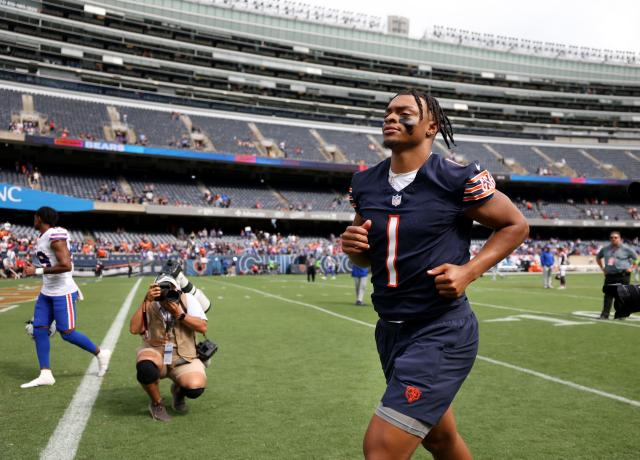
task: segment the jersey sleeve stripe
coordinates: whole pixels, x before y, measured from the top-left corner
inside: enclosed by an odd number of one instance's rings
[[[487,190],[486,192],[480,194],[474,195],[465,196],[462,201],[475,201],[487,197],[491,195],[496,191],[492,189],[491,190]]]
[[[489,190],[480,189],[470,193],[465,193],[464,195],[465,199],[467,197],[474,197],[484,193],[485,192]],[[491,190],[495,190],[493,189],[488,189]]]
[[[482,183],[478,182],[477,184],[478,185],[465,187],[465,194],[474,192],[474,191],[482,189]]]

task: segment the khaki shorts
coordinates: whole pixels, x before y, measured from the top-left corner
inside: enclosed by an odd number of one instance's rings
[[[153,362],[160,370],[160,378],[169,378],[174,382],[183,375],[194,372],[202,375],[206,383],[206,374],[204,365],[198,358],[194,359],[190,362],[185,362],[185,360],[174,353],[172,365],[168,366],[164,364],[162,355],[158,349],[149,347],[144,347],[139,349],[138,348],[136,362],[139,362],[141,354],[153,354],[154,356]]]

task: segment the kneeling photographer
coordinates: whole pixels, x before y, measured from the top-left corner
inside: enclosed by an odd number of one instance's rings
[[[151,399],[149,409],[152,419],[169,422],[170,418],[160,396],[159,379],[167,377],[173,381],[171,388],[174,409],[179,412],[187,411],[185,398],[195,399],[202,395],[205,389],[207,380],[205,366],[199,357],[198,348],[196,344],[196,333],[207,333],[207,317],[201,303],[193,295],[181,291],[179,283],[171,276],[162,273],[149,288],[143,301],[132,317],[130,323],[130,333],[143,335],[143,346],[138,350],[136,364],[138,380]],[[213,342],[205,341],[214,346]]]

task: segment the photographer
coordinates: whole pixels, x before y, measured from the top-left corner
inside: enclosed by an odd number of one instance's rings
[[[596,257],[596,261],[598,265],[603,271],[605,275],[604,286],[619,283],[625,285],[630,284],[630,276],[635,268],[635,261],[638,256],[630,247],[623,244],[621,236],[617,230],[610,233],[610,244],[600,249]],[[609,319],[609,315],[614,297],[605,292],[603,304],[603,309],[599,319]],[[619,299],[615,297],[615,309],[618,310],[619,306]]]
[[[137,378],[151,399],[149,409],[152,419],[169,422],[170,418],[162,401],[159,389],[159,379],[169,377],[173,382],[171,389],[174,409],[179,412],[186,411],[185,397],[195,399],[203,393],[206,385],[205,365],[197,358],[196,339],[196,332],[206,333],[207,327],[207,318],[201,305],[193,295],[182,292],[178,283],[170,276],[161,274],[149,288],[143,301],[132,317],[130,323],[130,333],[143,335],[143,347],[138,350],[136,362]]]

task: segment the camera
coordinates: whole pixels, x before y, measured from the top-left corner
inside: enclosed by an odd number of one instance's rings
[[[632,313],[640,311],[640,285],[625,285],[617,283],[613,284],[604,285],[602,290],[604,294],[614,297],[617,301],[614,305],[616,308],[614,318],[625,318],[631,315]]]
[[[179,261],[174,259],[168,259],[162,267],[162,273],[167,275],[176,280],[182,292],[192,294],[197,299],[205,313],[207,313],[211,306],[211,302],[202,291],[194,286],[187,278],[184,274],[181,265]]]
[[[154,300],[161,301],[166,301],[175,302],[179,301],[180,297],[180,291],[176,290],[173,284],[169,282],[161,282],[157,284],[161,290],[161,294]]]
[[[213,356],[218,350],[218,345],[212,341],[205,338],[205,340],[201,341],[196,346],[197,355],[198,357],[206,367],[208,367]]]

